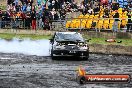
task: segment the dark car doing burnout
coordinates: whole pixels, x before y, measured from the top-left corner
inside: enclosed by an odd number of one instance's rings
[[[79,57],[85,60],[87,60],[89,56],[89,48],[87,44],[85,39],[84,39],[80,33],[74,32],[56,32],[52,38],[50,40],[51,46],[52,44],[51,51],[51,56],[53,60],[55,57],[64,56],[74,56]]]

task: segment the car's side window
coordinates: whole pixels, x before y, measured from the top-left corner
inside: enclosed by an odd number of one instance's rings
[[[56,40],[60,39],[60,35],[58,34],[55,35],[55,40]]]

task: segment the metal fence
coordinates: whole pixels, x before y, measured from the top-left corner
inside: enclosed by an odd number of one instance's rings
[[[60,31],[73,30],[71,31],[77,30],[81,31],[83,30],[90,31],[94,31],[98,32],[103,31],[112,31],[114,21],[113,23],[110,21],[115,19],[111,18],[95,18],[97,19],[91,18],[92,19],[88,18],[67,18],[64,20],[57,20],[49,21],[48,25],[49,27],[50,28],[45,28],[46,24],[45,26],[43,22],[42,23],[42,19],[37,19],[36,22],[36,30],[47,30],[45,29],[50,30]],[[22,19],[14,19],[16,20],[10,19],[12,20],[6,21],[1,20],[0,23],[0,29],[10,29],[19,30],[17,29],[22,30],[20,29],[32,30],[32,22],[28,20]],[[126,31],[126,30],[130,31],[132,30],[132,22],[130,23],[127,22],[128,18],[126,19],[119,19],[118,26],[118,30],[121,31]],[[123,20],[125,23],[124,27],[121,27],[122,23]],[[127,30],[127,25],[130,25],[131,27],[128,29]],[[108,22],[105,23],[106,19]],[[107,26],[106,27],[106,28],[103,27]],[[101,21],[103,22],[100,22]]]

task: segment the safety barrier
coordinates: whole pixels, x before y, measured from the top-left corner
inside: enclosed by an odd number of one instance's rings
[[[73,30],[80,30],[95,31],[112,31],[114,22],[115,19],[113,18],[67,18],[64,20],[53,20],[48,22],[48,26],[49,26],[48,30],[55,30],[60,31],[71,30],[75,31]],[[0,21],[0,30],[1,28],[4,29],[29,29],[27,30],[32,29],[32,22],[28,20],[24,19],[18,19],[14,20],[12,19],[9,21]],[[132,30],[132,23],[128,23],[128,18],[124,19],[119,19],[118,24],[118,31],[124,31],[128,30],[130,31]],[[39,30],[45,29],[45,25],[42,21],[42,19],[37,19],[36,22],[36,29]],[[131,27],[128,29],[127,30],[127,25],[131,25]]]
[[[24,20],[20,19],[18,20],[19,19],[15,20],[11,20],[13,19],[7,21],[5,20],[3,21],[2,19],[0,22],[0,29],[25,29],[25,25],[24,27],[25,23]]]
[[[28,19],[20,19],[22,18],[18,19],[12,19],[11,17],[11,19],[7,21],[3,20],[0,20],[0,29],[15,29],[13,30],[18,29],[23,29],[32,30],[32,21]],[[37,19],[36,22],[36,30],[44,30],[48,29],[49,30],[63,30],[65,27],[65,22],[67,21],[63,20],[50,20],[50,21],[46,23],[45,21],[45,23],[41,21],[43,20],[41,19]]]

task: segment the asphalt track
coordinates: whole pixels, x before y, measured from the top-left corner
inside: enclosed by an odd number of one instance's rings
[[[130,56],[122,56],[108,55],[90,54],[89,60],[86,61],[76,60],[76,58],[61,58],[58,60],[53,60],[49,57],[38,56],[32,55],[17,54],[9,53],[11,54],[4,53],[0,53],[0,88],[132,88],[132,82],[123,84],[124,83],[116,84],[102,84],[104,83],[98,84],[87,84],[81,85],[77,83],[76,78],[76,71],[79,65],[81,65],[88,70],[88,73],[95,74],[113,74],[111,73],[118,74],[130,74],[132,77],[132,57]]]

